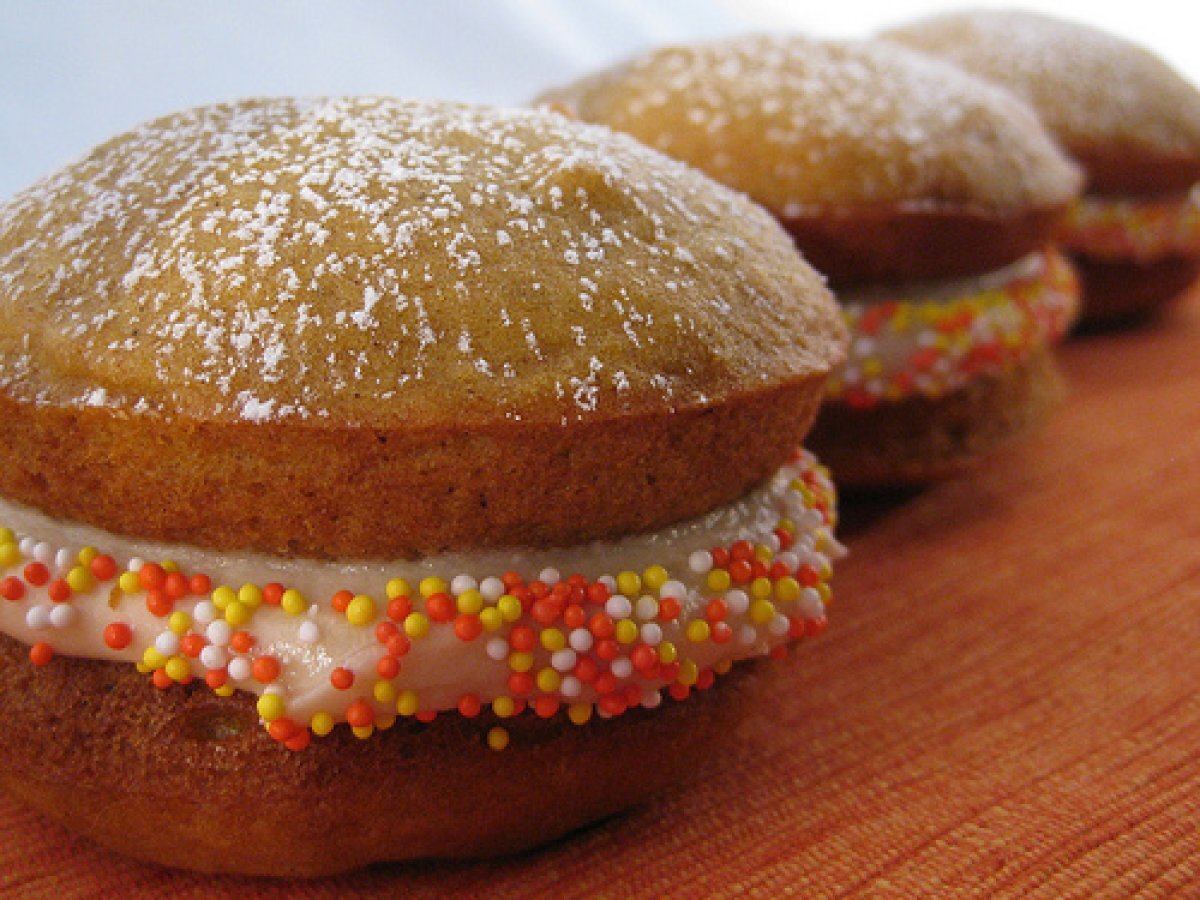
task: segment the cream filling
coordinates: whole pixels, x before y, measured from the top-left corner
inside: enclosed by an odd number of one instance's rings
[[[1030,355],[1034,349],[1062,338],[1078,312],[1078,283],[1069,265],[1057,252],[1040,250],[1003,268],[969,278],[883,287],[844,293],[839,296],[851,335],[847,358],[830,380],[826,395],[860,405],[918,395],[936,398],[960,388],[979,375],[999,372]]]
[[[1058,239],[1063,246],[1071,251],[1103,260],[1126,261],[1148,264],[1170,256],[1200,257],[1200,185],[1195,185],[1188,194],[1180,197],[1114,197],[1089,195],[1080,198],[1068,210],[1059,228]]]
[[[213,670],[225,670],[229,686],[281,699],[268,718],[284,715],[305,727],[317,716],[342,720],[353,700],[366,700],[380,724],[400,713],[452,709],[468,694],[485,704],[510,696],[515,651],[508,641],[517,625],[531,625],[539,641],[527,670],[540,678],[528,701],[545,693],[567,704],[594,702],[598,693],[576,675],[578,661],[589,656],[621,686],[638,685],[642,704],[656,705],[669,679],[644,677],[632,668],[634,649],[644,645],[681,664],[683,672],[718,669],[735,660],[765,654],[797,634],[797,623],[823,618],[830,562],[844,552],[832,534],[833,488],[824,469],[803,450],[760,488],[736,502],[695,519],[652,533],[562,549],[448,554],[413,562],[327,561],[229,553],[129,539],[87,526],[56,520],[30,508],[0,500],[0,567],[0,578],[20,585],[23,597],[0,601],[0,630],[30,646],[44,641],[56,654],[140,663],[144,669],[166,669],[167,660],[198,678]],[[427,634],[413,636],[395,677],[381,678],[376,667],[389,650],[377,637],[377,627],[388,620],[389,587],[406,580],[416,613],[424,607],[418,584],[437,577],[456,603],[500,609],[506,592],[500,577],[508,571],[551,585],[575,572],[606,585],[613,593],[604,605],[587,605],[588,616],[601,611],[628,636],[613,660],[596,657],[599,640],[588,627],[537,624],[526,612],[469,640],[457,636],[452,622],[427,622]],[[210,593],[176,600],[173,620],[150,612],[146,590],[121,587],[152,560],[187,576],[200,572],[212,579]],[[303,595],[303,604],[253,606],[247,622],[231,625],[217,603],[218,587],[264,586],[274,581]],[[711,550],[746,541],[776,570],[769,576],[733,585]],[[700,636],[713,597],[724,601],[729,636],[722,642]],[[339,590],[372,598],[370,614],[354,622],[330,602]],[[103,582],[79,577],[97,551],[117,562],[117,575]],[[281,664],[278,678],[265,685],[250,674],[254,658],[271,655]],[[124,650],[109,647],[101,635],[115,622],[129,627],[133,640]],[[74,578],[79,587],[62,603],[50,599],[52,580]],[[37,587],[24,575],[30,562],[46,565],[51,582]],[[254,636],[254,647],[238,653],[229,637],[240,629]],[[330,682],[336,668],[354,672],[354,687],[341,690]],[[662,617],[664,598],[676,598],[681,613],[669,622]],[[179,649],[189,637],[204,648],[191,658]],[[626,596],[618,590],[637,581],[638,589]]]

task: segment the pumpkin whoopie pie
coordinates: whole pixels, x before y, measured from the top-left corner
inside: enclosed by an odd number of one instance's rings
[[[498,854],[533,845],[632,804],[697,769],[695,747],[728,734],[792,640],[821,630],[835,541],[832,483],[801,445],[846,340],[835,302],[774,220],[738,194],[626,137],[550,113],[376,98],[256,100],[199,108],[156,120],[116,138],[0,205],[0,690],[2,787],[101,843],[144,859],[206,871],[316,876],[382,860]]]
[[[1087,173],[1086,194],[1072,206],[1057,235],[1060,242],[1071,254],[1083,281],[1083,321],[1089,325],[1116,325],[1141,320],[1181,292],[1200,275],[1200,91],[1156,55],[1136,44],[1092,26],[1017,10],[973,10],[945,14],[887,30],[882,37],[950,61],[1019,95],[1034,107],[1051,133]]]
[[[1060,216],[1078,194],[1081,176],[1019,99],[947,64],[887,43],[823,41],[796,35],[750,35],[697,45],[662,48],[544,95],[541,101],[580,118],[623,130],[745,192],[773,213],[814,267],[828,275],[851,329],[850,356],[830,382],[830,396],[810,441],[844,484],[874,486],[923,481],[956,471],[989,448],[1037,423],[1059,394],[1049,348],[1072,322],[1077,303],[1074,274],[1048,244]]]

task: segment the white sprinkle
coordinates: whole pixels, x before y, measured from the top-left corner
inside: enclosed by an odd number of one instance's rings
[[[222,619],[218,619],[210,623],[207,627],[205,632],[206,636],[210,643],[216,646],[223,647],[228,645],[232,636],[232,629],[228,622]]]
[[[50,627],[51,621],[50,615],[51,611],[49,606],[45,605],[31,606],[27,611],[25,619],[27,626],[33,629],[40,630]]]
[[[623,679],[627,678],[632,674],[633,668],[631,660],[627,657],[618,657],[610,662],[610,672],[619,679]]]
[[[54,560],[55,565],[59,571],[67,571],[73,566],[77,559],[77,553],[68,548],[60,548],[55,555]]]
[[[594,638],[591,632],[586,628],[581,628],[573,629],[570,634],[568,640],[572,649],[579,653],[586,653],[591,650],[594,642]]]
[[[644,593],[637,601],[635,612],[638,619],[644,621],[649,621],[655,618],[659,612],[659,604],[653,596]]]
[[[198,624],[202,626],[207,626],[216,619],[217,615],[216,607],[209,601],[201,601],[195,605],[192,615],[193,620]]]
[[[306,620],[301,622],[297,629],[297,636],[300,641],[307,644],[315,643],[320,639],[321,631],[317,623],[311,620]]]
[[[172,631],[168,630],[160,633],[155,640],[154,645],[156,650],[164,656],[169,657],[175,655],[180,649],[180,637]]]
[[[509,650],[508,642],[504,638],[498,637],[493,637],[488,640],[486,646],[486,653],[492,660],[501,661],[507,659]]]
[[[561,580],[561,576],[558,570],[554,568],[547,568],[542,570],[537,579],[549,586],[553,586]]]
[[[235,657],[228,662],[227,669],[229,678],[235,681],[243,681],[250,677],[252,669],[252,664],[250,660],[245,657]]]
[[[690,570],[694,573],[699,574],[707,574],[713,567],[713,559],[711,553],[705,550],[697,550],[690,554],[688,562]]]
[[[641,640],[646,644],[653,647],[659,645],[663,638],[663,634],[661,626],[653,622],[648,622],[643,624],[639,632]]]
[[[451,592],[454,596],[458,596],[470,590],[478,589],[479,585],[476,579],[469,575],[464,574],[455,575],[450,584],[450,588]]]
[[[572,670],[576,664],[577,660],[577,653],[571,649],[565,648],[554,652],[551,656],[551,665],[556,671],[563,672],[568,672]]]
[[[632,606],[628,598],[621,594],[614,594],[607,601],[605,607],[606,613],[614,619],[625,619],[630,617],[633,611]]]
[[[224,647],[210,644],[202,647],[199,658],[201,663],[207,670],[214,670],[224,668],[228,662],[229,658],[228,653]]]
[[[562,679],[559,687],[559,691],[563,697],[570,699],[577,698],[580,694],[582,689],[582,685],[578,678],[572,675],[568,675]]]
[[[488,576],[479,585],[480,594],[488,601],[493,602],[505,593],[505,588],[503,583],[499,578],[492,576]]]
[[[32,556],[37,561],[49,567],[53,563],[56,554],[54,549],[48,542],[38,542],[33,548]]]
[[[685,585],[676,580],[669,580],[661,586],[659,594],[660,598],[666,598],[671,597],[680,600],[685,600],[688,595],[688,591]]]
[[[733,589],[726,593],[724,599],[730,614],[736,616],[744,614],[747,610],[749,606],[749,597],[745,592],[739,589]]]
[[[68,603],[56,604],[52,607],[49,616],[50,624],[56,628],[64,628],[68,627],[74,623],[78,617],[78,610],[72,605]]]
[[[648,688],[642,693],[641,703],[642,707],[649,709],[654,709],[661,706],[663,698],[660,690]]]

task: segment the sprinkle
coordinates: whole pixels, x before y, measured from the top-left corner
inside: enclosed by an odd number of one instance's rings
[[[40,667],[47,665],[54,657],[54,650],[48,643],[42,642],[37,642],[30,647],[29,656],[31,661],[35,666]]]
[[[493,726],[487,733],[487,744],[489,748],[495,751],[501,751],[507,748],[510,742],[510,735],[508,731],[502,727],[498,726]]]

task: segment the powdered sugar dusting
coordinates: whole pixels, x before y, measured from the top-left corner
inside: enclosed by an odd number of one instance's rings
[[[1051,131],[1073,151],[1083,153],[1098,144],[1119,143],[1200,157],[1200,92],[1153,53],[1127,40],[1091,26],[1020,10],[971,10],[936,16],[884,32],[883,38],[941,57],[1016,92],[1034,106]]]
[[[820,284],[770,218],[741,197],[622,136],[543,112],[369,98],[253,101],[195,109],[146,124],[18,195],[0,210],[0,387],[19,397],[263,423],[288,417],[390,426],[417,416],[426,422],[451,421],[464,414],[511,420],[579,418],[627,412],[649,402],[671,406],[701,401],[720,390],[825,368],[836,354],[837,314]]]
[[[572,109],[582,118],[610,125],[697,166],[781,212],[800,214],[813,205],[840,206],[914,200],[963,200],[1002,207],[1034,203],[1061,204],[1077,190],[1078,177],[1026,106],[1006,94],[945,64],[885,43],[819,41],[796,35],[751,35],[704,44],[663,48],[545,95],[542,100]]]

